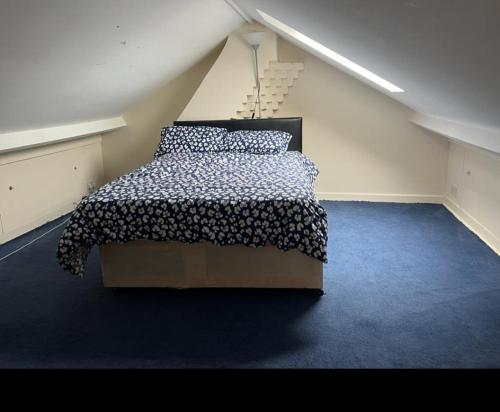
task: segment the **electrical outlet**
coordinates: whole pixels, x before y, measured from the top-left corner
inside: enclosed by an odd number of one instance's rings
[[[451,196],[455,199],[459,198],[458,197],[458,189],[455,185],[451,185]]]

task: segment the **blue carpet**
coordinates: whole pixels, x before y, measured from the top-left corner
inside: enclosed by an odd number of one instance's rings
[[[85,279],[73,277],[59,269],[55,257],[60,228],[24,250],[0,263],[0,367],[90,367],[303,368],[452,368],[500,367],[500,258],[440,205],[345,202],[323,202],[329,217],[329,263],[325,268],[325,297],[299,291],[200,290],[184,291],[152,290],[127,290],[116,294],[102,287],[98,253],[95,247],[89,261]],[[1,257],[63,220],[59,219],[0,247]]]

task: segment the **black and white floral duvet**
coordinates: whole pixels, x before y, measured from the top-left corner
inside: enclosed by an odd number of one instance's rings
[[[258,246],[273,245],[282,250],[296,249],[322,262],[326,262],[327,224],[326,213],[315,198],[313,187],[318,171],[313,162],[299,152],[288,152],[277,155],[259,155],[244,153],[220,152],[216,153],[173,153],[167,154],[138,169],[107,184],[81,202],[74,212],[59,241],[57,256],[61,266],[75,275],[83,276],[88,255],[92,246],[110,243],[121,243],[143,239],[158,241],[177,241],[189,243],[207,241],[220,245],[241,244],[254,247]]]

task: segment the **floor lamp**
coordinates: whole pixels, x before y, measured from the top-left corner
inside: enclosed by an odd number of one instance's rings
[[[258,118],[261,118],[260,86],[259,72],[258,61],[258,56],[257,51],[265,36],[265,32],[261,32],[255,31],[257,32],[249,32],[243,35],[246,41],[254,51],[255,63],[255,78],[257,90],[257,94],[253,112],[252,119],[255,117],[256,108],[258,104],[259,111],[258,114]]]

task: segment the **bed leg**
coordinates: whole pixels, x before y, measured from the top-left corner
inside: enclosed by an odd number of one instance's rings
[[[325,295],[325,293],[323,289],[314,289],[314,292],[316,295],[321,297],[321,296]]]

